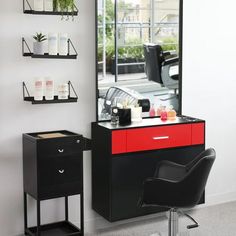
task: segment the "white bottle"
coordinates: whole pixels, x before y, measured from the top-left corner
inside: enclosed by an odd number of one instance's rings
[[[67,83],[63,84],[60,84],[58,87],[58,99],[68,99],[69,93],[69,88]]]
[[[57,55],[58,53],[58,34],[56,33],[52,33],[48,34],[48,51],[49,55]]]
[[[53,100],[54,98],[54,83],[53,79],[49,78],[51,77],[46,77],[45,80],[45,99],[48,100]]]
[[[60,33],[59,36],[59,55],[67,55],[68,53],[68,34],[66,33]]]
[[[34,83],[34,99],[35,101],[39,101],[43,100],[43,79],[38,77],[36,77]]]
[[[53,10],[53,0],[44,0],[44,11],[47,11],[52,12]]]
[[[44,0],[34,0],[34,11],[43,11],[44,9]]]

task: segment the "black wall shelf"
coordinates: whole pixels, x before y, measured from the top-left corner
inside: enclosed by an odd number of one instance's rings
[[[66,55],[58,55],[60,54],[54,55],[50,55],[47,53],[42,54],[44,55],[35,54],[32,52],[28,44],[24,38],[22,38],[22,55],[25,57],[37,58],[42,59],[77,59],[78,54],[71,40],[69,38],[68,41],[68,54]],[[74,54],[71,54],[71,47],[73,48]],[[25,52],[25,45],[28,50],[28,52]]]
[[[75,4],[74,6],[75,10],[76,11],[61,12],[63,11],[34,11],[32,7],[28,1],[29,0],[23,0],[23,12],[24,14],[41,15],[53,15],[70,16],[77,16],[78,14],[78,9]],[[26,4],[28,5],[28,9],[26,9]]]
[[[34,97],[30,95],[30,94],[26,85],[24,81],[23,84],[23,97],[24,101],[30,102],[34,105],[41,104],[47,104],[64,103],[76,103],[78,100],[78,96],[71,82],[70,81],[68,82],[69,88],[69,94],[68,99],[58,99],[58,96],[54,96],[54,99],[52,100],[46,100],[44,96],[43,99],[43,100],[38,101],[34,100]],[[73,91],[74,95],[72,98],[71,94],[71,90]],[[27,93],[27,97],[26,95]]]

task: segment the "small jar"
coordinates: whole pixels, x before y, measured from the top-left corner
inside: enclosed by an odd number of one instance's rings
[[[170,109],[167,113],[168,120],[173,121],[176,119],[176,111],[172,108],[170,108]]]
[[[166,108],[164,107],[161,112],[160,117],[160,118],[162,121],[166,121],[168,118]]]
[[[60,84],[58,87],[58,99],[64,100],[62,99],[68,99],[69,93],[69,87],[67,83],[63,84]]]

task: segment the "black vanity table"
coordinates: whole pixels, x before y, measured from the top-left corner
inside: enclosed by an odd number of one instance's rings
[[[164,208],[151,207],[141,208],[137,205],[141,194],[144,180],[149,177],[153,177],[157,163],[163,160],[168,160],[183,164],[187,163],[193,159],[198,154],[205,149],[205,121],[185,116],[181,116],[174,121],[161,122],[160,118],[145,119],[140,123],[133,123],[128,126],[112,126],[110,122],[97,122],[92,124],[92,206],[95,211],[111,222],[158,212],[165,210]],[[200,203],[204,203],[204,196],[202,196]]]
[[[25,234],[32,236],[48,235],[52,236],[71,235],[84,235],[84,212],[83,189],[83,151],[86,150],[86,138],[79,134],[63,130],[50,132],[34,133],[23,134],[23,165],[24,187],[24,206],[25,228]],[[61,222],[58,222],[45,225],[41,225],[41,221],[40,202],[44,200],[58,198],[63,196],[65,199],[65,220]],[[80,194],[80,229],[78,228],[69,221],[68,210],[68,196]],[[37,225],[34,227],[28,227],[27,218],[27,195],[29,195],[35,199],[37,203]]]

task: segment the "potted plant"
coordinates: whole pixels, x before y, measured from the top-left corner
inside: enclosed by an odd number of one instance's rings
[[[35,33],[37,34],[33,36],[33,38],[35,41],[33,44],[33,50],[34,54],[43,55],[44,53],[43,47],[43,43],[46,39],[47,40],[46,36],[41,33]]]
[[[73,18],[73,13],[75,9],[74,0],[54,0],[54,9],[61,12],[63,17],[64,13],[68,12],[72,12],[72,16]],[[69,20],[69,15],[67,15],[67,16]]]

